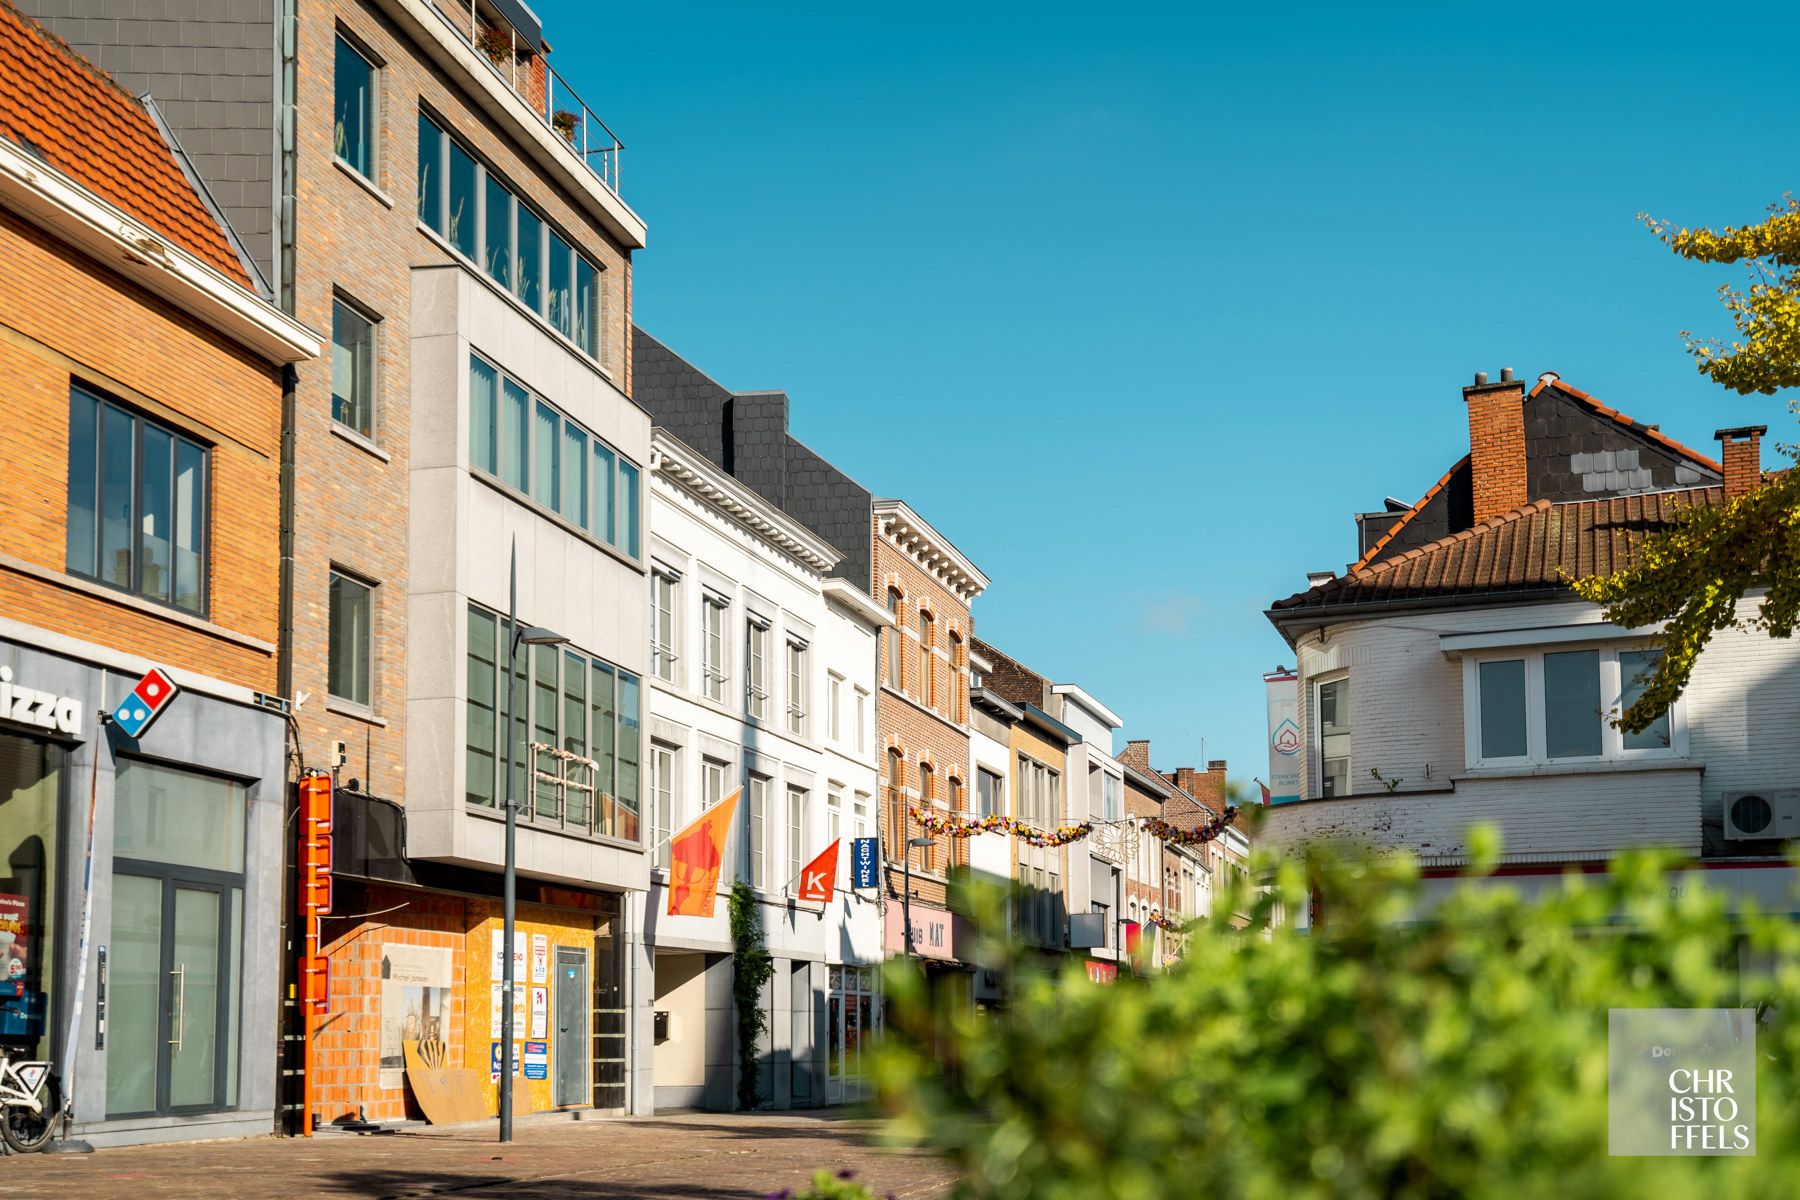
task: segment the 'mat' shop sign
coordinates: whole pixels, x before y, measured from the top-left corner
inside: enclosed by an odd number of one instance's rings
[[[84,706],[79,700],[29,688],[15,682],[12,668],[0,665],[0,720],[77,737],[82,733]]]

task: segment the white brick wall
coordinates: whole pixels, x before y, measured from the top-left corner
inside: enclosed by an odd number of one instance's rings
[[[1741,628],[1721,631],[1703,656],[1683,703],[1688,719],[1688,770],[1653,772],[1633,766],[1504,778],[1466,779],[1461,662],[1440,650],[1441,635],[1549,627],[1601,620],[1594,606],[1573,602],[1406,614],[1339,625],[1303,639],[1298,650],[1302,736],[1302,797],[1318,792],[1313,684],[1320,678],[1344,670],[1350,679],[1353,798],[1273,809],[1263,840],[1273,844],[1358,828],[1386,843],[1407,845],[1423,853],[1455,853],[1426,847],[1460,845],[1459,821],[1491,819],[1506,829],[1508,853],[1601,852],[1632,844],[1666,845],[1699,852],[1700,819],[1717,826],[1723,793],[1745,789],[1800,786],[1800,644]],[[1402,785],[1393,797],[1369,774],[1371,766]],[[1753,601],[1739,608],[1745,617],[1755,610]]]

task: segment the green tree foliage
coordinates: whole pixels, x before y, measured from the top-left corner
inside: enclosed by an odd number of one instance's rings
[[[1728,916],[1717,896],[1697,889],[1673,898],[1660,861],[1645,855],[1530,901],[1503,886],[1467,887],[1425,914],[1416,867],[1405,859],[1315,857],[1281,865],[1267,894],[1225,898],[1219,911],[1251,914],[1247,928],[1203,922],[1188,937],[1184,962],[1172,973],[1097,987],[1076,963],[1060,973],[1035,972],[1014,948],[988,941],[979,954],[1014,978],[1009,1011],[992,1018],[937,990],[913,963],[897,960],[888,969],[889,1021],[875,1061],[879,1103],[894,1117],[896,1136],[928,1145],[959,1167],[962,1197],[988,1200],[1106,1200],[1516,1197],[1791,1196],[1800,1172],[1800,1019],[1770,1017],[1760,1032],[1755,1157],[1618,1159],[1608,1156],[1607,1030],[1610,1007],[1760,1007],[1800,1016],[1800,930],[1784,917]],[[1318,929],[1298,933],[1281,920],[1314,899],[1324,917]],[[1749,962],[1774,962],[1767,974],[1739,985],[1740,946]]]
[[[1800,606],[1800,483],[1790,471],[1753,495],[1737,499],[1722,509],[1694,509],[1671,531],[1650,537],[1636,567],[1616,575],[1572,582],[1576,593],[1604,607],[1610,621],[1630,628],[1667,621],[1663,655],[1639,699],[1620,717],[1621,727],[1639,732],[1665,712],[1686,687],[1701,653],[1717,630],[1745,622],[1779,638],[1793,635]],[[1720,385],[1744,395],[1800,386],[1800,203],[1789,197],[1758,224],[1714,230],[1681,228],[1639,215],[1676,255],[1703,263],[1745,263],[1753,277],[1743,291],[1723,284],[1719,296],[1739,335],[1728,342],[1682,334],[1699,370]],[[1755,590],[1766,590],[1753,618],[1740,619],[1738,602]]]
[[[754,1109],[760,1102],[758,1083],[759,1042],[767,1031],[768,1017],[762,1006],[762,991],[774,975],[773,958],[767,951],[759,902],[753,889],[744,881],[735,883],[729,897],[729,919],[734,948],[733,963],[733,982],[739,1067],[737,1097],[739,1109]]]

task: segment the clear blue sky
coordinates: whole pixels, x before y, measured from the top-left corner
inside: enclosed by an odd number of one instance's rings
[[[786,388],[796,434],[877,493],[905,498],[994,578],[976,609],[979,633],[1056,680],[1080,683],[1126,718],[1126,735],[1152,737],[1158,766],[1226,756],[1236,778],[1265,774],[1261,672],[1291,656],[1260,613],[1316,570],[1354,558],[1353,510],[1416,497],[1468,446],[1459,390],[1477,370],[1558,371],[1573,384],[1711,454],[1715,427],[1786,420],[1782,400],[1732,398],[1695,374],[1675,332],[1721,329],[1713,288],[1742,276],[1673,259],[1633,219],[1641,209],[1691,224],[1753,220],[1795,182],[1795,124],[1782,65],[1800,22],[1792,8],[1764,18],[1734,8],[1730,31],[1697,29],[1693,10],[1560,4],[1543,8],[1150,5],[606,5],[540,0],[557,66],[625,140],[623,192],[651,229],[635,273],[637,321],[730,388]]]

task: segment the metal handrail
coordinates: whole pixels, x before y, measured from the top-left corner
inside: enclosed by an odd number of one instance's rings
[[[507,39],[505,68],[481,44],[482,24],[476,0],[468,0],[466,27],[461,22],[460,4],[455,20],[444,6],[451,0],[440,0],[430,6],[447,27],[468,46],[487,66],[583,164],[614,196],[620,196],[620,164],[624,144],[542,55],[543,86],[541,99],[536,93],[528,66],[523,73],[517,31],[503,22],[495,23],[494,30],[504,29]],[[558,107],[558,84],[564,103],[574,107]]]

